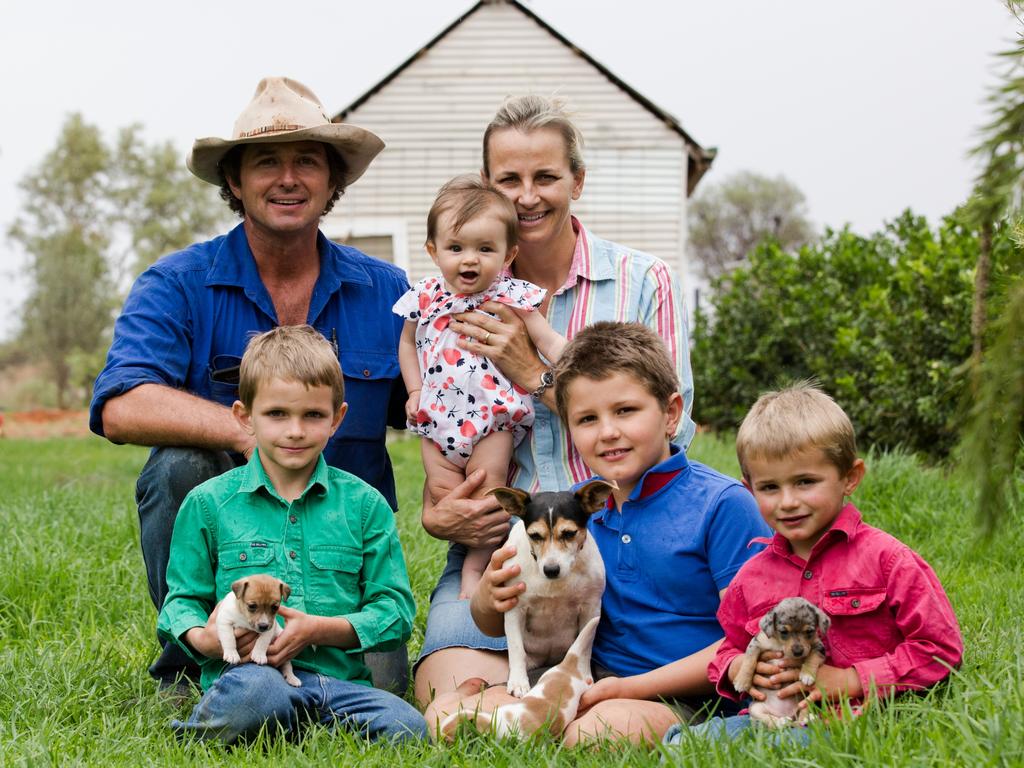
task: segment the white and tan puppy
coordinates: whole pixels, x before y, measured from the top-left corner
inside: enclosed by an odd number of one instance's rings
[[[504,626],[508,643],[509,671],[507,691],[520,698],[529,690],[528,670],[557,664],[589,621],[600,614],[600,606],[605,584],[605,569],[595,542],[587,533],[587,522],[591,514],[603,507],[615,486],[603,481],[594,479],[575,492],[538,493],[532,496],[519,489],[501,488],[491,491],[505,510],[521,519],[511,529],[508,542],[516,546],[516,554],[504,565],[519,564],[520,576],[509,583],[525,582],[526,588],[515,606],[504,615]]]
[[[493,726],[495,735],[525,738],[545,728],[553,736],[560,736],[570,722],[575,719],[581,697],[593,682],[591,674],[591,650],[599,619],[595,616],[585,625],[560,664],[546,671],[535,686],[526,693],[520,701],[499,706],[493,713],[460,709],[443,720],[440,727],[441,735],[449,741],[453,741],[459,725],[462,720],[472,722],[477,730],[483,732]]]
[[[275,621],[280,606],[290,595],[290,587],[282,581],[267,574],[258,574],[237,580],[232,585],[232,590],[220,602],[216,623],[218,635],[223,651],[223,659],[230,664],[238,664],[240,660],[234,631],[236,627],[256,631],[259,635],[250,655],[252,661],[259,665],[267,665],[267,650],[272,641],[285,630]],[[301,686],[301,682],[295,675],[290,661],[286,661],[279,668],[287,683],[296,687]]]

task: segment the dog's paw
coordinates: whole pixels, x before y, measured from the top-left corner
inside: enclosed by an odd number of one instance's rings
[[[814,685],[815,681],[815,676],[808,674],[802,674],[800,677],[800,682],[805,686],[810,687]]]
[[[285,675],[285,680],[290,686],[297,687],[301,687],[301,681],[293,674]]]
[[[518,698],[522,698],[529,690],[529,682],[527,676],[511,675],[507,683],[507,691],[512,695]]]
[[[234,665],[239,664],[241,659],[239,653],[236,651],[225,650],[223,654],[223,660],[229,664]]]
[[[259,652],[254,650],[251,655],[251,660],[258,665],[266,665],[268,660],[265,652]]]
[[[738,675],[733,684],[735,690],[740,693],[744,693],[748,691],[752,684],[752,676]]]

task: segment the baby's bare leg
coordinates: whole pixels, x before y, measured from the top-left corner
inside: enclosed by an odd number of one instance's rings
[[[426,477],[426,484],[432,503],[436,504],[448,495],[451,491],[465,480],[465,471],[447,459],[430,438],[422,438],[421,443],[421,455]]]
[[[507,482],[509,465],[513,454],[514,441],[512,432],[506,431],[492,432],[477,442],[468,461],[465,474],[467,475],[479,469],[483,469],[487,473],[484,481],[473,495],[474,498],[482,498],[491,489],[505,486]]]
[[[492,548],[470,548],[467,553],[462,565],[459,600],[471,598],[480,580],[493,552]]]
[[[486,472],[485,480],[473,494],[473,498],[481,498],[491,489],[504,486],[507,482],[508,470],[514,446],[513,433],[506,431],[489,433],[475,445],[466,468],[467,475],[481,468]],[[468,552],[463,564],[460,591],[460,599],[467,599],[473,594],[489,561],[494,548],[472,548]]]

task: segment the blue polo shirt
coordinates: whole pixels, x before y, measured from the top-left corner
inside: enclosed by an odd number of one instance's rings
[[[95,382],[90,412],[90,429],[103,436],[101,415],[104,402],[144,383],[156,383],[176,388],[229,407],[237,397],[238,367],[247,342],[254,335],[278,326],[274,305],[259,276],[242,224],[225,235],[161,258],[137,279],[115,324],[113,342],[104,368]],[[397,507],[394,479],[385,445],[386,425],[404,427],[405,392],[398,363],[397,348],[403,321],[390,308],[409,286],[401,269],[370,257],[353,248],[334,243],[319,233],[320,271],[311,298],[307,322],[335,344],[345,380],[348,414],[323,453],[328,464],[352,473],[381,492],[393,509]]]
[[[641,674],[678,660],[704,648],[724,636],[716,618],[720,593],[747,560],[762,547],[747,548],[752,538],[771,535],[750,492],[738,482],[696,461],[688,461],[683,451],[673,443],[671,457],[647,471],[620,511],[613,504],[591,516],[589,527],[605,563],[607,584],[602,600],[602,616],[594,644],[593,659],[611,671],[622,676]]]

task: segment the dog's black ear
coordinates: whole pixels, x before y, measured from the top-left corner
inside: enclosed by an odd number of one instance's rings
[[[828,632],[831,624],[831,619],[822,609],[817,606],[813,606],[817,619],[817,625],[819,633],[823,635]]]
[[[774,610],[770,610],[760,621],[759,626],[761,630],[766,636],[770,638],[775,636],[776,622],[776,615]]]
[[[589,515],[596,512],[605,506],[608,498],[614,490],[618,488],[617,484],[602,480],[596,479],[587,483],[576,491],[575,495],[584,511]]]
[[[291,593],[291,588],[286,582],[279,581],[281,593],[280,602],[283,603],[287,600]]]
[[[489,490],[487,493],[494,496],[505,511],[512,515],[522,517],[523,511],[530,500],[530,495],[523,490],[506,487],[500,487]]]
[[[231,588],[237,599],[242,600],[249,582],[245,577],[237,580],[233,583]]]

